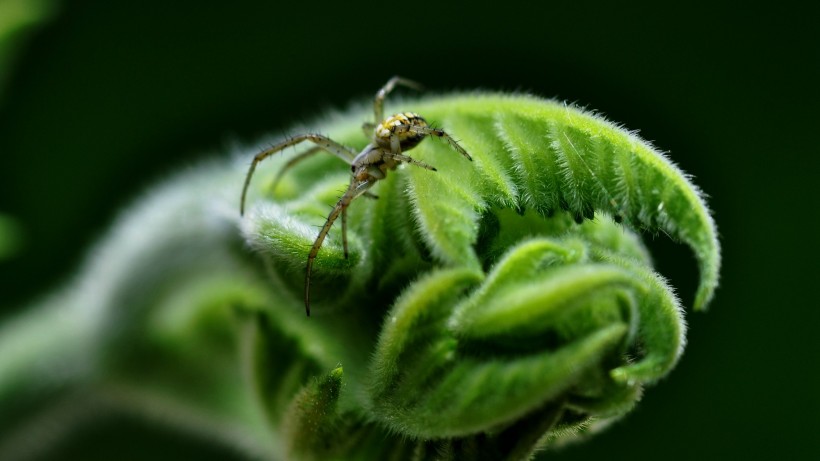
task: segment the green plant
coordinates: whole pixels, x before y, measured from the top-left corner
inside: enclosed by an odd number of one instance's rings
[[[412,154],[438,168],[438,172],[404,167],[374,187],[378,200],[357,200],[349,210],[350,257],[345,260],[337,228],[332,231],[314,263],[314,318],[305,319],[302,304],[304,258],[328,209],[348,180],[349,170],[337,157],[316,156],[299,164],[271,191],[269,187],[284,157],[260,166],[249,195],[251,205],[245,218],[239,219],[238,200],[249,152],[199,166],[158,187],[124,214],[72,283],[0,330],[0,450],[20,450],[24,418],[42,418],[67,405],[79,419],[83,406],[66,403],[91,400],[144,413],[161,414],[165,420],[267,457],[278,459],[525,459],[541,448],[587,434],[630,411],[646,386],[666,375],[679,359],[685,340],[682,307],[665,280],[655,272],[637,231],[662,232],[691,246],[701,270],[694,306],[705,309],[716,287],[720,261],[716,229],[699,192],[675,166],[640,138],[594,115],[561,104],[528,96],[474,93],[402,101],[394,109],[415,111],[449,130],[475,159],[472,165],[434,141],[423,142]],[[368,142],[358,126],[369,111],[359,107],[316,124],[332,138],[358,149]]]
[[[1,0],[0,5],[0,100],[2,100],[4,88],[10,71],[14,66],[14,62],[29,37],[36,28],[49,21],[54,15],[59,3],[55,0]]]

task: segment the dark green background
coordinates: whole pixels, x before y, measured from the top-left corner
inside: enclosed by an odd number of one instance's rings
[[[55,19],[33,36],[17,62],[0,101],[0,212],[15,216],[23,227],[26,244],[14,258],[0,262],[0,316],[10,315],[69,278],[86,251],[122,208],[152,183],[205,156],[224,152],[233,140],[251,141],[265,133],[288,133],[288,127],[370,95],[393,73],[410,77],[436,90],[481,88],[524,91],[565,99],[600,111],[665,149],[710,197],[724,248],[723,282],[709,313],[691,313],[688,352],[671,376],[649,391],[635,412],[590,442],[553,453],[552,459],[587,459],[599,455],[617,459],[809,459],[818,456],[820,367],[817,328],[820,324],[819,303],[808,295],[817,283],[817,195],[810,192],[817,183],[820,40],[813,16],[781,1],[765,8],[697,6],[658,10],[658,2],[634,7],[493,2],[451,7],[436,2],[320,5],[295,2],[210,7],[193,1],[143,1],[133,4],[99,1],[65,2]],[[202,454],[204,442],[188,437],[171,437],[142,422],[114,420],[86,430],[59,459],[104,459],[114,454],[139,459],[148,454]],[[672,279],[687,306],[691,302],[697,275],[692,256],[660,235],[652,241],[661,271]]]

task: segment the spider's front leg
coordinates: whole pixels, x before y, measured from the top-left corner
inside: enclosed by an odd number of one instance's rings
[[[437,137],[446,141],[450,147],[461,154],[467,159],[471,161],[473,160],[469,153],[457,143],[458,142],[442,129],[434,128],[428,126],[410,125],[405,125],[400,128],[405,129],[410,133],[414,133],[426,136]]]
[[[432,171],[436,171],[438,169],[424,162],[420,161],[408,156],[403,154],[389,153],[384,153],[385,158],[390,158],[394,160],[399,163],[406,163],[410,164]]]
[[[375,182],[374,180],[358,180],[353,178],[347,190],[332,209],[312,246],[308,256],[305,273],[305,286],[304,290],[306,314],[310,317],[310,285],[313,263],[327,235],[333,224],[340,214],[342,215],[342,223],[343,243],[345,251],[345,259],[347,257],[346,216],[346,209],[355,198],[366,193],[367,191]]]
[[[385,152],[383,157],[392,159],[398,162],[407,163],[433,171],[438,171],[435,167],[408,156],[402,154],[401,143],[401,135],[411,133],[422,136],[435,136],[443,139],[455,150],[472,162],[472,157],[448,134],[443,130],[426,126],[414,125],[400,125],[395,127],[390,139],[390,152]]]
[[[313,155],[314,154],[322,150],[322,148],[318,146],[314,146],[306,151],[301,153],[287,161],[284,166],[282,166],[275,177],[270,186],[270,190],[275,190],[277,186],[288,170],[293,167],[297,164]]]
[[[243,215],[247,192],[252,176],[258,163],[267,158],[291,146],[294,146],[305,141],[309,141],[317,145],[316,146],[301,154],[287,163],[277,176],[275,183],[279,180],[284,171],[296,164],[296,163],[321,150],[323,150],[335,155],[349,163],[354,159],[357,153],[342,145],[323,135],[309,133],[291,137],[257,154],[253,160],[246,175],[241,196],[240,211],[240,215]]]

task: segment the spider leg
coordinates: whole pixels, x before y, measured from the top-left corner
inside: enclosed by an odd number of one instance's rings
[[[434,171],[438,171],[435,167],[420,161],[408,156],[402,154],[386,153],[383,156],[391,158],[397,161],[410,164],[429,170]]]
[[[375,123],[377,124],[384,119],[383,112],[383,102],[386,97],[397,85],[401,85],[407,87],[420,91],[423,90],[423,86],[416,82],[396,76],[394,76],[378,91],[375,97],[374,103]]]
[[[308,150],[290,159],[278,172],[271,185],[271,190],[275,190],[278,184],[281,180],[286,172],[291,168],[303,160],[318,152],[319,152],[323,149],[318,146],[314,146]]]
[[[294,146],[304,141],[309,141],[316,144],[315,150],[311,149],[306,152],[295,159],[291,162],[295,163],[316,152],[321,149],[335,155],[349,163],[354,159],[357,153],[323,135],[309,133],[291,137],[280,143],[262,151],[255,156],[250,166],[244,182],[241,198],[240,209],[240,215],[244,215],[244,208],[247,191],[253,174],[258,163],[267,158],[291,146]],[[293,165],[290,161],[284,168],[286,169]]]
[[[383,157],[394,160],[400,163],[402,162],[412,164],[431,171],[438,171],[435,167],[408,156],[402,154],[401,145],[398,134],[401,132],[408,132],[410,125],[400,125],[395,133],[391,135],[390,141],[391,145],[391,152],[383,152]]]
[[[348,252],[347,229],[347,207],[343,208],[341,213],[342,221],[342,236],[344,256],[345,259],[348,259],[349,252]]]
[[[362,124],[362,129],[365,135],[365,136],[369,138],[373,136],[373,133],[376,128],[377,124],[369,122],[366,122]]]
[[[407,127],[406,130],[412,133],[415,133],[442,138],[455,150],[461,154],[467,159],[472,161],[472,157],[448,134],[443,130],[436,128],[432,128],[428,126],[404,125],[401,127]]]
[[[375,182],[367,180],[359,181],[353,179],[347,190],[332,209],[312,246],[308,256],[305,273],[305,306],[307,316],[310,316],[310,283],[313,263],[330,229],[337,218],[342,214],[343,220],[343,227],[346,227],[346,209],[354,199],[366,192]],[[343,240],[345,247],[345,253],[347,257],[346,244],[346,235],[344,235]],[[344,229],[342,234],[347,234]]]
[[[393,133],[390,138],[390,143],[391,151],[390,153],[394,155],[401,155],[402,153],[400,140],[398,134],[398,129],[397,132]]]

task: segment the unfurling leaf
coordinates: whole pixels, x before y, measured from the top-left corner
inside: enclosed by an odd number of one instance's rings
[[[380,200],[360,200],[351,206],[351,258],[344,260],[338,230],[332,231],[315,264],[320,322],[336,323],[341,315],[357,319],[337,328],[322,325],[327,334],[349,338],[352,323],[360,335],[379,333],[374,352],[364,347],[359,356],[339,357],[350,370],[351,363],[372,360],[367,370],[357,369],[346,384],[359,401],[347,410],[394,433],[422,440],[448,438],[453,444],[437,445],[440,452],[471,446],[503,451],[494,435],[547,409],[563,435],[587,427],[591,421],[619,417],[634,406],[645,384],[656,382],[673,368],[686,344],[682,306],[665,280],[652,269],[649,255],[634,231],[662,232],[692,247],[702,272],[694,307],[705,308],[717,284],[719,249],[714,224],[699,192],[677,168],[651,145],[599,117],[562,104],[523,96],[470,94],[402,103],[401,110],[416,111],[457,137],[475,161],[467,166],[445,143],[426,141],[413,151],[414,157],[437,167],[437,173],[407,165],[374,188]],[[299,167],[277,190],[259,191],[275,200],[255,200],[243,231],[250,244],[266,256],[295,299],[299,299],[299,272],[316,232],[326,213],[316,202],[333,203],[347,178],[339,161],[319,159]],[[342,122],[327,127],[331,137],[359,149],[367,140],[354,127]],[[527,445],[531,450],[557,437],[546,429],[540,442]]]
[[[101,388],[88,395],[114,395],[113,401],[243,449],[252,456],[274,459],[389,459],[393,460],[526,459],[550,444],[589,433],[632,410],[646,386],[666,376],[680,358],[686,339],[682,308],[669,283],[654,270],[640,232],[663,233],[693,248],[701,278],[693,305],[705,309],[717,285],[721,258],[715,225],[698,189],[664,156],[639,137],[597,116],[570,106],[529,96],[475,93],[406,100],[387,110],[414,111],[451,134],[474,159],[470,163],[445,143],[427,139],[409,153],[438,171],[404,165],[370,189],[378,198],[359,198],[347,209],[349,255],[345,259],[340,224],[331,229],[313,264],[313,318],[304,318],[304,272],[307,255],[329,210],[350,181],[350,167],[336,157],[317,155],[296,164],[273,188],[274,180],[290,153],[285,151],[260,164],[249,188],[246,215],[240,219],[238,202],[246,166],[257,149],[242,152],[243,163],[214,163],[192,170],[158,189],[126,214],[98,248],[74,284],[31,312],[58,313],[72,322],[41,323],[34,316],[0,330],[0,393],[28,396],[38,383],[60,382]],[[359,126],[373,114],[357,108],[311,127],[356,150],[369,143]],[[20,426],[12,415],[32,413],[26,405],[10,408],[0,401],[0,430]],[[50,340],[31,348],[15,324]],[[58,364],[78,371],[69,380],[54,372]],[[38,355],[50,374],[28,365],[30,355]],[[0,431],[0,458],[7,440],[17,433]]]

